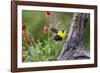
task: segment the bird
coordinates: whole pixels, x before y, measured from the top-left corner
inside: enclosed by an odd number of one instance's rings
[[[58,30],[54,28],[51,28],[51,31],[54,33],[53,38],[54,41],[61,41],[65,38],[66,34],[66,31],[62,30]]]

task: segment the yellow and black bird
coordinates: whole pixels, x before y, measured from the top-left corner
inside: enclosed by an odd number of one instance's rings
[[[54,34],[53,40],[57,41],[61,41],[65,38],[66,34],[66,31],[63,30],[59,31],[57,29],[53,28],[51,28],[51,30]]]

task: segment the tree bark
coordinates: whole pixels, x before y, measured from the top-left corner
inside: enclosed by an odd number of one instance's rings
[[[87,23],[86,25],[88,18],[88,14],[84,13],[74,13],[73,16],[71,24],[70,30],[68,34],[68,36],[64,44],[63,43],[63,47],[57,59],[58,60],[67,60],[80,59],[84,59],[89,58],[89,52],[85,50],[85,43],[84,45],[85,41],[85,33],[86,31],[85,32],[86,28]]]

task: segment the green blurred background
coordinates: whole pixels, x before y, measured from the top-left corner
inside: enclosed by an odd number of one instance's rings
[[[43,31],[44,26],[49,26],[50,24],[50,19],[46,17],[45,18],[45,14],[44,11],[37,11],[27,10],[23,10],[22,13],[22,22],[25,23],[26,23],[27,27],[27,31],[30,32],[31,36],[33,37],[35,42],[38,43],[38,41],[36,40],[38,40],[42,43],[44,43],[44,41],[48,40],[48,35],[45,33]],[[68,32],[70,28],[71,21],[72,19],[73,13],[61,12],[55,12],[56,14],[57,22],[61,22],[59,24],[58,30],[62,30],[62,29],[67,31]],[[88,23],[86,29],[85,42],[85,46],[88,51],[90,47],[90,22],[88,19]],[[55,47],[55,51],[58,51],[58,53],[56,54],[51,55],[54,56],[56,55],[57,56],[52,59],[54,60],[54,58],[56,58],[60,51],[62,49],[57,49]],[[35,60],[36,59],[32,60],[26,60],[29,61],[37,61],[41,59]],[[44,56],[45,57],[47,57],[45,53]],[[55,43],[53,41],[53,44],[49,44],[52,45]],[[46,58],[45,58],[44,61],[48,59]],[[59,48],[62,48],[60,47],[58,45],[58,47],[57,48],[59,47]],[[47,41],[45,44],[46,46]],[[42,50],[40,49],[39,49],[40,51]],[[46,49],[48,49],[47,47]],[[49,55],[48,57],[50,57]]]
[[[26,23],[27,24],[27,28],[30,33],[31,33],[34,38],[34,39],[39,40],[37,39],[42,40],[46,40],[47,38],[47,34],[45,34],[43,33],[43,29],[45,25],[49,26],[51,24],[48,22],[48,18],[46,18],[44,12],[42,11],[35,11],[23,10],[22,13],[22,21]],[[71,19],[72,17],[72,13],[68,13],[60,12],[62,13],[57,12],[55,12],[59,14],[57,17],[57,21],[60,21],[59,28],[58,29],[60,30],[65,29],[63,30],[69,31]]]

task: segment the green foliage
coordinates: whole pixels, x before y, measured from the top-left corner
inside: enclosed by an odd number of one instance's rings
[[[88,51],[90,48],[90,15],[89,15],[87,24],[86,28],[85,39],[85,46]]]
[[[31,42],[31,45],[27,46],[26,49],[26,57],[24,61],[24,62],[28,62],[39,61],[49,61],[56,60],[57,56],[58,56],[60,51],[62,47],[62,42],[61,41],[57,42],[56,42],[51,39],[46,40],[48,41],[40,42],[38,39],[38,41],[34,46]],[[25,50],[24,48],[23,50]],[[24,42],[23,41],[23,43],[24,43]],[[23,44],[23,46],[24,46],[24,45]]]
[[[47,38],[46,36],[48,35],[44,35],[42,31],[43,31],[44,24],[45,25],[47,25],[45,15],[44,17],[44,12],[40,11],[24,10],[22,12],[22,21],[26,23],[27,24],[27,28],[30,33],[33,35],[31,36],[35,38],[34,39],[38,39],[38,38],[42,40],[44,37]],[[35,33],[35,34],[34,35],[34,33]],[[37,40],[35,40],[35,41],[36,41]]]
[[[43,29],[45,25],[48,26],[52,23],[49,21],[50,19],[46,17],[45,18],[44,11],[37,11],[27,10],[23,10],[22,13],[22,20],[25,24],[26,23],[27,28],[28,29],[24,30],[27,34],[27,35],[22,37],[22,52],[23,52],[22,54],[23,62],[31,62],[46,61],[55,61],[57,58],[62,48],[63,44],[66,39],[66,38],[62,41],[53,41],[53,36],[49,36],[49,39],[48,37],[48,33],[44,33],[43,30]],[[61,22],[60,23],[58,27],[58,30],[62,30],[62,29],[66,31],[67,32],[69,31],[72,17],[73,13],[61,12],[55,12],[58,13],[57,16],[57,22]],[[85,47],[89,50],[90,46],[90,22],[89,20],[86,28],[85,41],[86,39],[85,43]]]

